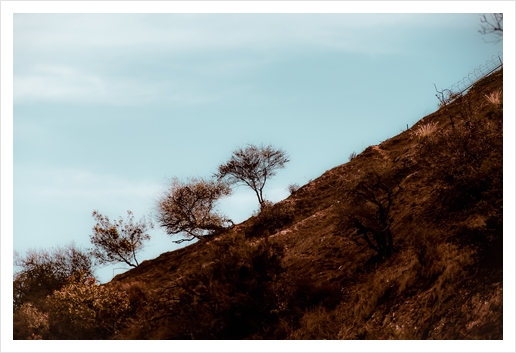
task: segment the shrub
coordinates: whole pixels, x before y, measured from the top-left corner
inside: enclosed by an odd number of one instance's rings
[[[391,225],[393,221],[391,214],[391,209],[395,197],[402,189],[400,185],[400,181],[404,172],[403,170],[392,169],[388,164],[384,164],[381,171],[371,170],[366,172],[362,175],[357,177],[357,181],[353,190],[346,192],[344,197],[350,198],[350,201],[354,206],[352,210],[341,209],[339,212],[341,218],[339,227],[343,229],[355,228],[356,232],[351,237],[357,244],[359,239],[363,239],[369,248],[376,252],[376,259],[382,261],[391,256],[393,249],[393,239],[391,229]]]
[[[108,339],[117,332],[127,318],[127,314],[129,310],[129,300],[127,294],[104,285],[97,285],[94,278],[83,278],[78,280],[72,281],[49,297],[46,304],[48,311],[50,336],[54,339]]]
[[[449,289],[452,287],[461,279],[465,278],[467,274],[466,268],[473,263],[474,254],[474,250],[466,248],[459,248],[458,246],[448,243],[444,243],[437,246],[437,251],[439,255],[439,265],[441,270],[435,283],[433,286],[434,290],[432,293],[439,302],[441,303],[454,292]]]
[[[350,161],[357,157],[357,154],[354,150],[349,156],[349,161]]]
[[[24,303],[19,309],[14,312],[13,323],[13,339],[17,340],[34,339],[42,339],[47,337],[49,328],[48,315],[40,311],[31,303]]]
[[[465,244],[456,245],[448,241],[443,242],[443,237],[448,236],[447,232],[433,230],[433,225],[427,224],[421,224],[420,228],[424,230],[414,238],[413,246],[416,253],[418,266],[413,268],[417,269],[417,278],[427,284],[431,283],[434,288],[434,292],[437,299],[443,300],[445,295],[449,295],[454,292],[449,288],[456,283],[460,283],[459,278],[464,278],[466,275],[466,268],[473,263],[476,251],[474,247],[469,246]],[[410,277],[409,281],[414,281]],[[448,288],[443,287],[448,284]]]
[[[173,178],[169,189],[164,192],[157,202],[156,207],[157,220],[161,227],[165,228],[167,234],[171,235],[183,233],[185,237],[174,242],[179,243],[186,241],[190,241],[212,235],[229,227],[233,222],[216,211],[216,204],[220,198],[231,195],[231,189],[228,184],[220,181],[214,180],[192,178],[187,182],[181,182],[177,178]]]
[[[185,274],[179,279],[171,282],[161,290],[160,299],[162,307],[152,309],[159,314],[149,321],[154,327],[161,328],[161,339],[235,339],[269,337],[263,335],[278,322],[279,302],[277,295],[277,278],[282,272],[281,260],[283,256],[283,248],[264,239],[253,244],[248,243],[242,233],[228,236],[215,243],[211,243],[217,255],[216,260],[199,264],[190,272]]]
[[[293,183],[288,186],[288,190],[290,194],[291,195],[298,191],[300,187],[297,183]]]
[[[251,225],[245,230],[246,237],[260,237],[267,236],[291,224],[294,218],[294,209],[287,203],[283,203],[273,204],[266,201],[258,214],[254,215]]]
[[[25,303],[32,302],[37,308],[43,303],[47,295],[51,294],[65,285],[70,277],[81,273],[87,276],[93,276],[93,264],[91,258],[87,252],[78,247],[73,242],[63,247],[58,247],[48,250],[43,249],[39,250],[35,249],[31,249],[23,256],[15,252],[14,264],[17,269],[14,275],[13,288],[13,300],[14,310],[18,309]]]
[[[484,110],[481,114],[470,112],[461,123],[453,129],[436,133],[434,139],[428,139],[418,146],[418,152],[416,156],[420,165],[432,173],[438,181],[442,179],[443,183],[436,185],[436,202],[444,205],[446,212],[441,212],[441,217],[452,212],[463,212],[483,201],[486,208],[482,211],[486,214],[498,214],[503,198],[502,186],[503,170],[503,110],[491,105]],[[447,163],[442,163],[444,158]]]

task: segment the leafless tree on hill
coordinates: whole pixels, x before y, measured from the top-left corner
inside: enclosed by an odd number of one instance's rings
[[[486,35],[491,34],[495,34],[498,38],[490,42],[497,43],[501,41],[503,36],[503,13],[494,13],[489,15],[484,14],[480,17],[481,29],[478,31],[482,34]]]
[[[231,184],[235,184],[240,183],[248,186],[255,192],[261,207],[264,205],[265,200],[263,195],[263,191],[265,184],[268,179],[276,174],[276,170],[283,168],[290,161],[285,151],[277,149],[270,145],[266,146],[256,146],[251,144],[244,148],[240,148],[234,151],[229,161],[219,166],[219,171],[214,175],[220,180],[225,179]]]

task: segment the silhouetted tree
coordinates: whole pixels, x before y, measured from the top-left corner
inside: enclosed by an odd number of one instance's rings
[[[240,148],[234,151],[229,161],[219,166],[218,171],[215,175],[219,180],[226,179],[231,184],[241,183],[250,187],[255,193],[261,206],[264,204],[263,189],[267,180],[276,174],[276,170],[284,167],[289,161],[287,154],[283,150],[274,148],[270,145],[266,146],[262,145],[258,147],[250,144],[245,148]]]
[[[356,229],[355,237],[360,237],[367,243],[368,247],[372,249],[376,252],[379,259],[385,259],[391,256],[393,249],[393,239],[390,227],[393,221],[390,212],[394,199],[401,189],[398,181],[400,177],[371,170],[361,177],[356,186],[350,193],[352,200],[353,208],[350,213],[345,215],[344,223],[347,223]]]
[[[484,13],[480,18],[481,26],[480,33],[485,35],[488,34],[494,34],[498,36],[497,40],[494,40],[495,43],[499,42],[502,38],[503,34],[503,13],[493,13],[488,16]]]
[[[147,230],[153,228],[152,222],[147,222],[144,216],[138,223],[133,223],[134,216],[131,211],[127,211],[129,217],[124,221],[121,217],[117,220],[111,223],[108,217],[101,214],[97,211],[93,211],[93,216],[97,222],[93,229],[93,233],[90,237],[90,241],[95,247],[91,254],[98,260],[100,264],[117,263],[122,262],[136,268],[139,264],[135,254],[143,248],[143,242],[150,239],[150,235],[146,234]]]
[[[391,256],[393,245],[392,234],[390,228],[392,221],[389,214],[392,203],[392,197],[400,188],[396,189],[392,189],[389,185],[385,184],[375,172],[371,182],[363,182],[358,185],[356,191],[357,195],[363,199],[363,201],[371,203],[376,214],[376,223],[381,227],[369,227],[361,223],[359,219],[355,218],[355,225],[359,234],[362,234],[369,246],[377,252],[380,257],[385,258]],[[371,234],[373,240],[370,240],[368,234]]]
[[[218,213],[215,209],[216,202],[221,198],[231,194],[231,189],[227,184],[219,181],[192,178],[186,183],[180,181],[176,178],[172,178],[170,187],[159,199],[157,203],[157,220],[161,227],[165,228],[167,233],[171,235],[174,234],[185,233],[188,237],[173,242],[179,243],[205,237],[230,226],[233,222]]]

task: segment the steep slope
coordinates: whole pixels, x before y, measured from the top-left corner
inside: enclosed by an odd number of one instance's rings
[[[134,311],[133,322],[114,338],[147,339],[194,338],[201,339],[502,339],[503,298],[502,265],[503,195],[502,191],[503,151],[503,104],[495,95],[502,92],[503,71],[499,70],[476,83],[466,94],[422,119],[408,130],[375,146],[371,146],[347,163],[335,167],[293,193],[290,197],[220,235],[144,262],[137,268],[115,277],[110,284],[129,293]]]

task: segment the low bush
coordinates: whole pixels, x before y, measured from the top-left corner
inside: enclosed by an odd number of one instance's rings
[[[290,194],[291,195],[292,195],[299,190],[300,186],[296,183],[295,183],[288,185],[288,190]]]
[[[247,238],[260,237],[265,237],[291,224],[294,219],[294,209],[288,203],[283,203],[273,204],[267,201],[263,206],[259,212],[253,216],[251,225],[245,230],[245,235]]]
[[[281,260],[283,256],[283,248],[265,239],[252,244],[248,243],[242,233],[228,236],[212,245],[217,256],[216,260],[205,263],[200,263],[190,272],[184,274],[180,279],[172,281],[159,290],[160,303],[158,307],[147,309],[153,311],[152,318],[146,322],[159,331],[159,337],[150,337],[156,339],[242,339],[252,337],[257,338],[272,337],[270,331],[276,327],[281,309],[278,295],[277,278],[282,272]]]
[[[348,199],[353,205],[353,209],[338,209],[340,220],[338,226],[343,229],[355,228],[356,232],[350,235],[352,240],[359,245],[362,239],[368,247],[375,251],[377,261],[383,261],[392,255],[394,247],[393,242],[393,236],[391,230],[391,225],[393,221],[391,211],[396,195],[402,190],[400,183],[405,172],[394,168],[390,169],[387,163],[382,170],[373,170],[367,171],[356,177],[357,179],[355,186],[351,191],[346,192],[342,195],[343,199]]]
[[[13,283],[13,302],[14,310],[16,310],[26,303],[31,303],[37,308],[41,310],[46,297],[64,286],[70,277],[81,273],[87,276],[93,276],[93,272],[94,268],[92,260],[87,251],[76,246],[73,242],[63,247],[57,247],[49,250],[45,249],[30,249],[24,256],[15,252],[14,261],[15,271]]]
[[[103,285],[98,285],[93,278],[87,278],[82,281],[72,281],[47,298],[46,306],[48,311],[49,333],[51,339],[108,339],[122,327],[129,311],[129,300],[127,294]]]
[[[438,180],[443,180],[441,184],[436,185],[436,198],[435,203],[444,205],[444,213],[442,209],[436,210],[436,216],[441,218],[451,213],[464,212],[481,206],[483,214],[496,214],[500,213],[503,197],[503,110],[496,106],[491,105],[480,110],[472,106],[470,113],[453,129],[437,132],[434,138],[426,141],[418,146],[419,150],[416,157],[422,166]]]
[[[49,325],[48,318],[48,314],[40,311],[31,303],[24,303],[19,309],[14,312],[13,325],[13,339],[18,340],[25,340],[42,339],[48,336]]]

